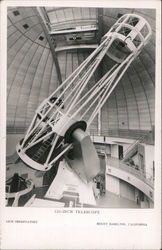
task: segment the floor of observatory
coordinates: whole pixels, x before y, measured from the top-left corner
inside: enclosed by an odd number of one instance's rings
[[[131,208],[140,208],[140,206],[135,203],[137,202],[135,202],[119,196],[110,192],[106,191],[106,194],[98,199],[96,201],[96,206],[89,205],[84,203],[82,207],[89,208]],[[69,203],[71,199],[66,197],[66,198],[63,197],[62,199],[58,200],[54,199],[50,199],[44,198],[45,195],[48,189],[48,187],[39,187],[41,188],[36,188],[34,189],[28,194],[21,197],[20,197],[19,201],[18,206],[24,206],[29,199],[35,194],[36,194],[36,198],[42,199],[50,201],[58,202],[62,202],[66,205],[63,207],[69,207]],[[13,201],[13,199],[10,199],[8,206],[11,206]],[[78,205],[77,207],[79,207]]]
[[[105,196],[101,197],[100,196],[100,200],[99,198],[96,203],[97,203],[97,207],[104,208],[140,208],[140,206],[134,201],[132,201],[123,197],[119,197],[121,196],[115,194],[108,191],[107,190]]]
[[[88,208],[92,207],[101,208],[139,208],[140,206],[135,202],[115,194],[108,191],[107,190],[104,196],[100,196],[99,199],[96,199],[96,206],[89,205],[87,204],[82,204],[83,207],[87,207]],[[29,199],[35,194],[37,199],[44,199],[46,200],[58,202],[58,200],[57,199],[53,199],[45,198],[45,194],[46,194],[48,189],[49,189],[50,184],[49,182],[51,178],[49,180],[49,174],[46,179],[46,184],[44,185],[41,180],[40,185],[38,188],[36,184],[36,186],[31,192],[25,195],[20,197],[19,200],[18,206],[24,206]],[[12,176],[14,172],[21,173],[21,172],[24,168],[26,173],[28,170],[30,174],[36,181],[38,185],[40,179],[42,177],[36,178],[35,173],[36,171],[28,167],[22,162],[20,161],[19,163],[15,164],[7,165],[6,177],[7,179],[11,177]],[[59,200],[59,201],[64,203],[65,207],[69,207],[69,204],[71,200],[73,204],[72,207],[74,207],[76,203],[75,201],[76,200],[69,197],[64,197]],[[14,199],[9,199],[8,206],[12,206],[13,200]],[[79,205],[77,202],[78,206],[76,207],[79,207]]]

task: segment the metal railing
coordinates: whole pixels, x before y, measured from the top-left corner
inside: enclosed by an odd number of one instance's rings
[[[21,126],[15,127],[11,126],[7,126],[7,132],[6,130],[7,134],[24,134],[26,131],[28,127],[26,126]]]
[[[135,169],[135,167],[131,166],[128,165],[123,163],[123,162],[116,158],[111,157],[107,157],[107,165],[120,169],[124,171],[133,175],[141,180],[145,183],[149,185],[149,186],[153,188],[154,187],[154,183],[153,176],[152,176],[148,173],[146,172],[144,173],[140,170]]]
[[[92,138],[96,136],[111,137],[116,137],[120,138],[133,139],[137,140],[141,137],[144,136],[143,141],[144,143],[149,144],[154,144],[154,130],[143,130],[125,129],[111,129],[105,130],[101,129],[100,131],[97,129],[89,129],[89,132],[92,137]]]
[[[91,129],[91,127],[88,131],[92,137],[92,140],[94,136],[112,137],[124,138],[131,139],[138,139],[142,136],[145,135],[143,142],[149,144],[154,144],[154,130],[142,130],[124,129],[109,129],[107,130],[101,129],[101,131],[100,131],[96,128]],[[15,127],[11,126],[7,126],[7,134],[24,134],[26,131],[28,127],[29,126],[17,126]]]

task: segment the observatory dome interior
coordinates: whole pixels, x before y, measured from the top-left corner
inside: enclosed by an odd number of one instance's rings
[[[156,13],[154,9],[104,8],[54,7],[18,7],[8,7],[7,14],[7,118],[6,123],[7,129],[6,156],[6,206],[17,206],[87,207],[128,208],[152,208],[154,204],[154,190],[155,168],[154,158],[155,138],[155,67]],[[72,172],[63,173],[64,166],[52,167],[49,171],[43,172],[30,167],[17,156],[16,146],[24,136],[40,104],[54,92],[101,44],[104,36],[117,21],[126,14],[133,14],[144,18],[149,24],[151,28],[151,36],[148,42],[137,55],[88,127],[88,132],[97,152],[100,161],[101,173],[92,183],[97,186],[93,190],[95,206],[92,201],[90,187],[86,187],[72,176]],[[114,59],[105,54],[102,61],[94,72],[85,91],[89,91],[114,65]],[[28,191],[17,196],[12,196],[11,184],[16,177],[18,173],[20,192]],[[127,52],[120,42],[120,49],[117,55]],[[128,28],[122,34],[128,37]],[[147,32],[147,28],[142,30],[143,34]],[[133,18],[132,26],[136,25]],[[56,195],[56,189],[60,195]],[[85,194],[88,194],[85,202]],[[136,39],[137,45],[140,40]]]

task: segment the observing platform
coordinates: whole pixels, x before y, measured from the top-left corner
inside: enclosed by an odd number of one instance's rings
[[[143,192],[149,199],[153,201],[154,199],[154,185],[153,181],[150,176],[150,179],[146,178],[146,175],[140,171],[135,169],[133,166],[129,166],[118,159],[112,157],[108,157],[107,159],[106,170],[106,174],[114,176],[127,182]]]

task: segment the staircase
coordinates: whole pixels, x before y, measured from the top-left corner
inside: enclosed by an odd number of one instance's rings
[[[143,142],[145,138],[145,136],[142,136],[140,137],[126,149],[123,153],[123,155],[119,158],[123,161],[127,161],[130,157],[131,158],[135,155],[138,150],[138,144]]]

